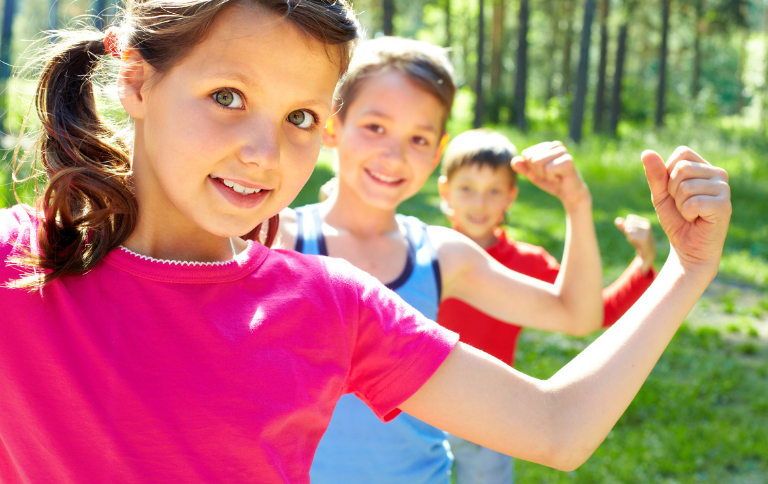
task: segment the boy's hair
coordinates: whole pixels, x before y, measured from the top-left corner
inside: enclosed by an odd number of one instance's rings
[[[345,115],[345,108],[352,104],[365,80],[374,76],[391,71],[399,72],[437,98],[445,109],[441,128],[445,130],[445,124],[451,111],[456,91],[456,87],[453,75],[453,68],[444,48],[426,42],[396,37],[382,37],[366,41],[357,46],[348,71],[337,89],[335,102],[338,115],[343,122]]]
[[[57,32],[60,42],[45,49],[34,101],[41,124],[33,164],[40,163],[48,180],[44,193],[38,199],[37,208],[42,214],[38,236],[40,254],[28,254],[19,261],[40,270],[13,284],[20,287],[43,285],[61,276],[86,273],[110,251],[118,247],[134,230],[138,215],[138,207],[133,191],[129,143],[98,113],[93,78],[102,61],[110,57],[104,45],[105,32],[86,30],[77,32]],[[234,5],[251,6],[284,18],[310,37],[325,45],[328,56],[338,63],[340,78],[348,67],[354,40],[359,37],[359,24],[346,0],[126,0],[124,18],[118,30],[119,43],[126,48],[133,49],[162,76],[183,59],[189,50],[204,40],[218,14]],[[245,236],[258,240],[265,233],[265,245],[270,246],[276,235],[278,220],[276,216],[269,220],[263,232],[260,226]],[[20,166],[17,159],[16,172]]]
[[[495,170],[502,169],[508,172],[511,180],[511,186],[515,186],[516,178],[516,173],[512,168],[510,163],[517,154],[516,148],[507,137],[497,132],[482,128],[467,131],[459,135],[448,144],[442,161],[441,174],[450,180],[459,168],[470,166],[489,166]]]

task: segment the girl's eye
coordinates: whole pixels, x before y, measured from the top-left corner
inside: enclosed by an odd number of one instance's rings
[[[417,145],[422,146],[426,146],[429,144],[427,140],[425,138],[421,137],[414,137],[413,140]]]
[[[297,110],[290,113],[287,118],[289,122],[300,128],[306,129],[310,128],[313,124],[315,120],[313,115],[307,111],[301,110]]]
[[[384,132],[384,128],[382,126],[375,124],[370,124],[366,126],[366,128],[373,132],[378,134],[382,134]]]
[[[242,97],[236,92],[232,90],[228,89],[223,89],[215,92],[213,96],[216,102],[222,106],[232,109],[241,109],[243,105]]]

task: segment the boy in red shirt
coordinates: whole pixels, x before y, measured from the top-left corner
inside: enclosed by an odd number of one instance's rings
[[[541,247],[507,239],[504,229],[500,226],[518,194],[515,171],[510,167],[517,150],[504,135],[484,129],[466,131],[450,143],[444,156],[439,186],[444,210],[454,229],[469,237],[503,265],[513,270],[549,283],[555,283],[560,267],[558,261]],[[656,275],[653,266],[655,251],[649,220],[630,214],[626,219],[616,218],[616,224],[637,251],[637,256],[617,280],[603,290],[604,316],[603,326],[609,326],[618,320],[650,285]],[[513,366],[516,346],[522,327],[498,320],[457,299],[446,299],[440,305],[438,319],[439,324],[460,334],[461,340]],[[457,483],[475,482],[508,484],[512,482],[512,462],[509,457],[451,435],[449,439],[455,459]]]

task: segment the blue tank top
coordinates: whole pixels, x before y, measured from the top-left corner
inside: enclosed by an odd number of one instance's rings
[[[382,423],[368,407],[354,395],[343,395],[338,402],[327,430],[318,447],[310,472],[312,484],[393,484],[397,483],[418,484],[449,484],[453,458],[444,432],[405,413],[386,424]],[[413,217],[396,215],[398,224],[405,229],[408,246],[406,266],[400,276],[387,285],[408,303],[430,319],[436,320],[440,298],[441,280],[437,255],[429,240],[426,224]],[[315,204],[296,209],[298,227],[295,251],[307,254],[328,255],[323,233],[319,206]]]

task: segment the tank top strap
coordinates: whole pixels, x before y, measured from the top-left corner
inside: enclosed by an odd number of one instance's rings
[[[295,249],[298,252],[311,255],[328,255],[325,239],[322,232],[322,222],[318,204],[312,204],[295,209],[297,220],[297,233]]]
[[[435,307],[440,303],[442,283],[437,253],[429,237],[427,224],[414,217],[398,215],[398,222],[404,227],[409,247],[412,252],[413,260],[413,268],[408,278],[402,285],[402,290],[395,289],[398,294],[402,292],[418,292],[422,297],[427,296],[434,301]],[[436,315],[436,309],[433,317],[431,310],[422,312],[434,319]]]

